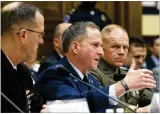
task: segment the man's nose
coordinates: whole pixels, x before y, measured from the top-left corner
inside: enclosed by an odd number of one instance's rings
[[[98,53],[100,56],[104,56],[104,52],[102,47],[100,47],[98,51]]]
[[[138,62],[142,64],[144,62],[144,58],[141,56],[138,60]]]
[[[119,54],[124,54],[125,53],[123,48],[122,46],[119,50]]]
[[[39,43],[39,44],[43,44],[44,43],[44,39],[42,38],[40,38]]]

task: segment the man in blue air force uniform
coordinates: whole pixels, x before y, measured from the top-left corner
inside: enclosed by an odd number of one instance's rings
[[[103,54],[101,34],[98,27],[94,23],[90,22],[77,22],[72,25],[68,28],[66,30],[63,35],[63,49],[65,57],[58,62],[53,66],[49,68],[40,74],[35,85],[35,90],[39,92],[42,96],[44,101],[58,100],[71,99],[82,98],[86,98],[88,102],[89,106],[91,112],[104,112],[108,108],[118,103],[110,99],[106,96],[94,89],[80,82],[79,80],[82,80],[94,86],[115,99],[120,96],[124,94],[126,90],[120,81],[115,84],[109,86],[101,87],[98,81],[90,74],[88,72],[89,69],[96,69],[100,58]],[[136,89],[141,89],[147,87],[151,88],[155,87],[155,82],[150,74],[153,72],[146,70],[142,70],[136,71],[131,68],[126,76],[123,81],[125,82],[127,87],[131,90]],[[68,69],[73,75],[79,79],[73,78],[68,72],[64,71],[59,71],[57,68],[61,66]],[[143,80],[144,75],[147,80],[144,80]],[[136,66],[133,63],[132,67]],[[129,78],[132,77],[132,80]],[[146,81],[145,85],[144,81]],[[137,81],[137,83],[134,82]]]

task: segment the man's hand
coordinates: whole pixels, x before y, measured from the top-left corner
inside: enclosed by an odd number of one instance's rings
[[[145,107],[141,107],[136,110],[137,113],[148,113],[149,111],[149,107],[147,106]]]
[[[42,108],[43,109],[39,112],[42,113],[46,113],[46,109],[47,105],[43,105]]]
[[[156,84],[156,82],[153,77],[152,74],[153,74],[152,71],[146,69],[142,69],[134,70],[136,65],[134,60],[132,60],[132,64],[125,78],[124,79],[124,80],[128,86],[129,90],[137,90],[147,88],[155,88],[156,86],[155,82]]]
[[[125,108],[125,111],[123,112],[128,113],[134,113],[129,109],[130,108],[131,108],[131,109],[135,111],[137,108],[137,106],[131,105],[127,106],[130,107],[128,108]]]

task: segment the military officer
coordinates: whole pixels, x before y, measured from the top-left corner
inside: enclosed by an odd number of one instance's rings
[[[128,52],[129,44],[129,40],[128,35],[125,29],[120,26],[116,25],[111,25],[104,27],[104,28],[101,33],[102,34],[103,46],[104,56],[100,59],[97,70],[91,71],[90,72],[97,77],[100,82],[103,86],[113,84],[122,79],[125,77],[125,71],[120,68],[123,64]],[[150,103],[151,102],[152,94],[148,89],[144,89],[140,91],[132,91],[128,92],[119,98],[123,101],[129,104],[127,105],[138,112],[147,112],[148,108],[147,107]],[[125,112],[130,111],[126,109]],[[139,108],[136,107],[140,106],[139,107]]]

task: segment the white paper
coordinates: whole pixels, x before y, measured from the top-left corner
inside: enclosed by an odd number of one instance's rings
[[[152,113],[159,113],[160,111],[160,102],[159,104],[160,101],[159,96],[160,98],[160,94],[158,93],[154,93],[153,96],[150,107],[149,112]]]
[[[49,101],[45,104],[47,104],[46,111],[47,112],[83,112],[88,113],[90,112],[88,107],[88,103],[87,103],[86,99],[75,99],[71,100],[63,100]]]

